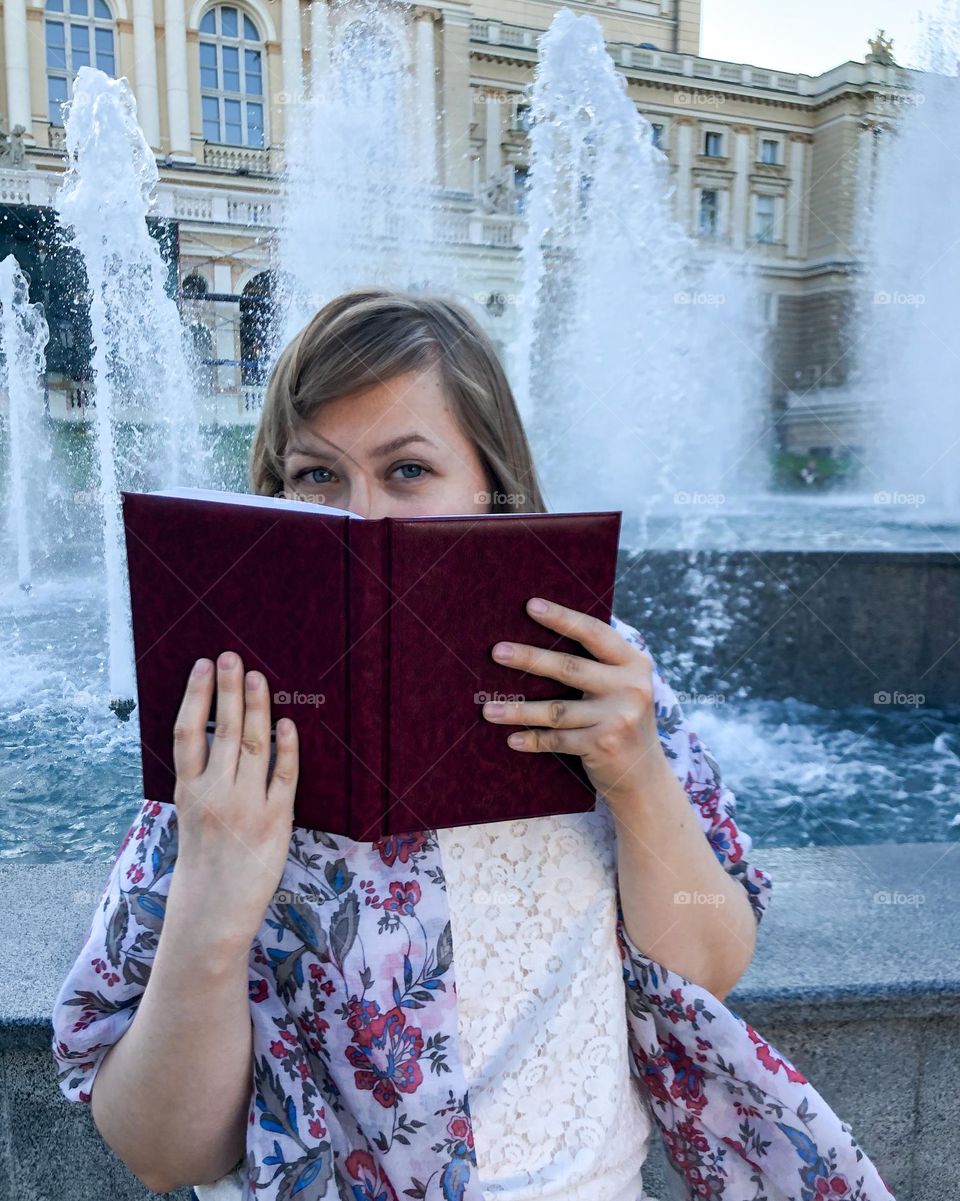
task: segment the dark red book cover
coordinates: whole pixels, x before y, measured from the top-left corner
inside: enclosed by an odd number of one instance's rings
[[[272,724],[283,715],[296,721],[300,761],[294,825],[364,841],[412,831],[591,810],[596,796],[578,756],[515,752],[505,743],[512,726],[486,721],[481,708],[486,699],[578,698],[581,693],[554,680],[496,663],[490,653],[496,641],[507,640],[586,655],[585,648],[532,620],[524,605],[537,594],[610,622],[616,571],[621,512],[455,515],[365,520],[319,504],[181,488],[167,493],[122,493],[142,747],[144,797],[171,803],[175,784],[172,731],[193,661],[231,649],[268,679]]]

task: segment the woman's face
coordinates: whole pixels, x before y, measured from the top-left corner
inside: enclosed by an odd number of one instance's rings
[[[459,429],[435,366],[408,372],[366,390],[327,403],[293,433],[284,460],[284,494],[347,510],[368,518],[480,513],[491,512],[491,482],[487,477],[475,448]]]

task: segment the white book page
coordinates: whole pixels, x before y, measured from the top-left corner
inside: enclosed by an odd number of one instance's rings
[[[303,511],[315,511],[328,515],[346,516],[363,520],[361,515],[331,506],[308,501],[301,501],[277,497],[221,491],[187,486],[168,489],[151,491],[149,495],[202,500],[255,507],[278,508],[297,508]]]

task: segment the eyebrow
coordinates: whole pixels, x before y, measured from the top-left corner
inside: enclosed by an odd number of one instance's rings
[[[407,433],[394,438],[371,451],[371,457],[378,458],[384,457],[411,443],[423,443],[437,449],[436,444],[424,435],[416,433]],[[317,454],[330,453],[324,449],[316,449],[295,444],[291,444],[288,452],[311,456]]]

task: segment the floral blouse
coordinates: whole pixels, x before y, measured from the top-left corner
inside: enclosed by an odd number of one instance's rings
[[[354,1201],[485,1201],[458,1030],[457,957],[439,832],[426,830],[365,843],[294,827],[284,873],[249,954],[249,1002],[253,1025],[253,1064],[245,1159],[238,1165],[245,1200]],[[894,1201],[890,1192],[850,1130],[790,1061],[709,991],[650,959],[628,937],[617,901],[616,940],[622,971],[629,1069],[643,1090],[668,1158],[694,1199],[738,1201]],[[102,1059],[129,1026],[150,976],[177,854],[176,807],[146,799],[119,847],[86,939],[54,1002],[52,1050],[60,1088],[69,1101],[87,1102]],[[718,766],[692,729],[640,633],[614,616],[611,624],[651,658],[660,742],[720,863],[745,888],[758,924],[770,899],[771,880],[748,860],[752,841],[735,823],[735,796],[722,781]]]

